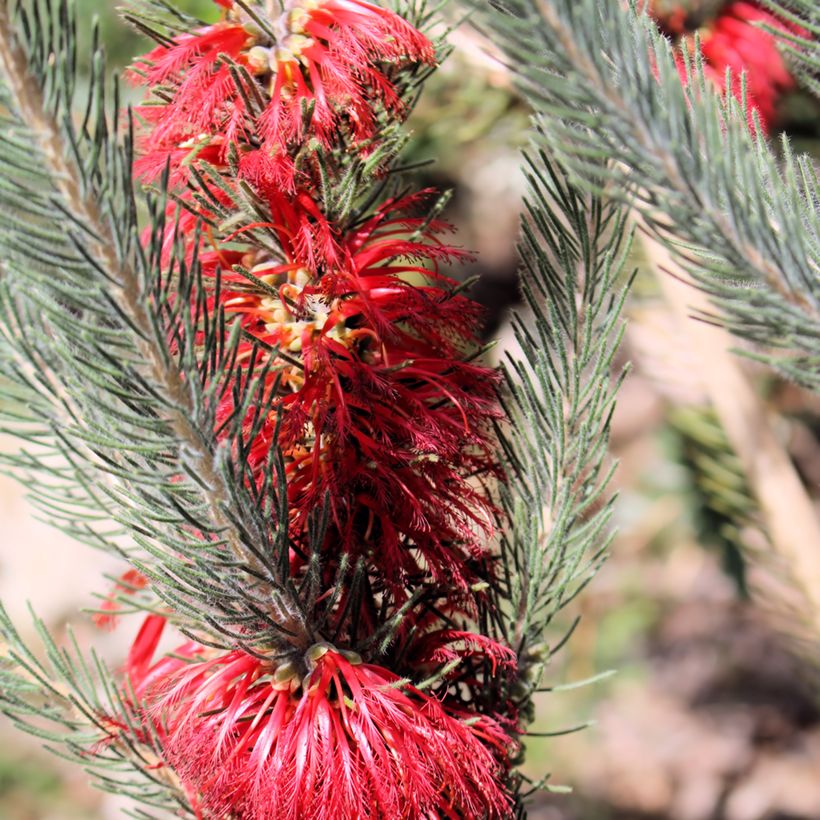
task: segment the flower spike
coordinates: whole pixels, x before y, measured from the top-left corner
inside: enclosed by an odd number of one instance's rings
[[[378,134],[380,109],[394,118],[403,116],[404,108],[395,83],[396,69],[413,64],[434,64],[436,55],[430,41],[395,13],[360,0],[291,0],[277,19],[258,25],[262,9],[250,4],[220,3],[226,9],[222,21],[162,44],[137,61],[130,76],[153,91],[153,97],[136,110],[144,124],[136,170],[146,181],[157,177],[169,162],[173,186],[187,178],[189,166],[198,158],[225,163],[230,144],[239,146],[242,173],[250,180],[273,179],[282,187],[293,189],[295,169],[289,155],[311,137],[328,147],[345,132],[356,142],[373,140]]]
[[[230,258],[214,253],[202,258],[216,267],[241,259],[261,288],[241,272],[222,274],[221,299],[227,313],[238,314],[249,338],[260,341],[276,360],[270,381],[278,380],[282,416],[278,442],[286,456],[292,538],[301,543],[311,511],[330,500],[332,552],[365,555],[394,594],[425,567],[435,583],[464,590],[484,576],[476,563],[487,557],[484,541],[493,528],[493,511],[480,481],[498,475],[489,437],[492,420],[498,417],[494,371],[467,360],[477,343],[480,308],[455,289],[455,283],[439,272],[439,263],[465,255],[439,240],[447,225],[407,215],[420,201],[414,197],[384,204],[373,217],[339,241],[341,263],[319,270],[295,256],[283,261],[234,249]],[[279,422],[274,414],[250,446],[250,465],[262,472]],[[296,239],[282,227],[281,247],[295,249]],[[224,398],[222,418],[233,413],[232,397]],[[242,351],[249,360],[251,340]]]
[[[502,780],[511,744],[502,727],[490,718],[448,709],[448,704],[420,691],[381,666],[362,662],[358,656],[322,643],[311,648],[299,661],[268,663],[237,650],[223,653],[187,645],[149,667],[140,659],[133,688],[142,693],[155,723],[163,727],[165,760],[213,817],[234,816],[247,820],[291,819],[332,820],[339,818],[400,818],[426,820],[462,817],[502,818],[508,816],[511,802]]]

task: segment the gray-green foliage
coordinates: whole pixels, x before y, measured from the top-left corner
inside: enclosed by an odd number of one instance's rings
[[[26,646],[4,609],[0,605],[0,633],[9,644],[0,661],[0,707],[17,727],[35,736],[51,751],[72,762],[83,766],[101,790],[128,797],[151,810],[160,809],[167,816],[193,817],[188,800],[166,767],[157,767],[161,749],[157,735],[130,720],[129,694],[122,690],[103,662],[93,653],[86,658],[71,634],[70,649],[58,647],[41,620],[35,618],[35,626],[42,641],[45,657],[41,658]],[[150,818],[156,816],[137,808],[127,814],[136,818]],[[111,721],[110,715],[120,715],[121,725]]]
[[[711,296],[719,320],[753,347],[747,353],[767,361],[787,378],[820,390],[820,222],[817,173],[808,157],[794,155],[784,139],[780,154],[747,127],[746,111],[731,96],[723,101],[702,78],[699,65],[688,64],[689,82],[683,87],[670,44],[633,2],[626,7],[618,0],[500,0],[476,9],[475,18],[506,56],[508,65],[541,119],[551,152],[577,183],[596,189],[607,184],[612,195],[630,195],[647,225],[673,249],[695,283]],[[611,161],[605,174],[599,171],[604,160]],[[816,47],[806,60],[816,62]]]
[[[816,97],[820,98],[820,5],[814,0],[765,0],[766,5],[783,19],[791,23],[796,30],[787,31],[770,29],[780,40],[781,47],[792,69],[804,86]]]
[[[520,250],[523,265],[522,287],[526,308],[512,318],[518,348],[506,357],[508,426],[501,433],[510,472],[509,483],[502,488],[502,503],[510,523],[502,549],[508,577],[504,638],[519,652],[522,676],[515,694],[526,715],[546,661],[559,647],[547,647],[544,633],[556,614],[573,600],[594,574],[609,545],[613,496],[608,487],[613,468],[607,466],[610,421],[621,379],[614,361],[623,333],[621,314],[630,281],[623,273],[631,236],[619,203],[574,188],[548,156],[549,148],[539,130],[531,153],[526,158],[528,192]]]
[[[90,89],[81,100],[76,88],[75,22],[66,3],[0,3],[0,43],[4,81],[0,94],[0,225],[2,341],[0,367],[7,386],[3,408],[7,427],[29,444],[12,462],[41,510],[69,533],[96,546],[124,553],[151,579],[152,589],[178,612],[185,627],[220,632],[227,641],[241,641],[240,634],[265,634],[305,630],[299,598],[287,578],[287,548],[281,459],[274,447],[267,481],[259,488],[247,479],[242,428],[248,407],[254,406],[256,424],[270,404],[263,367],[249,380],[235,364],[239,334],[228,330],[223,312],[209,308],[197,263],[173,251],[170,260],[162,258],[164,202],[135,194],[131,177],[131,137],[106,103],[102,53],[95,49]],[[217,442],[216,406],[226,391],[234,391],[234,416],[222,423],[229,435]],[[138,207],[149,209],[151,238],[141,242]]]

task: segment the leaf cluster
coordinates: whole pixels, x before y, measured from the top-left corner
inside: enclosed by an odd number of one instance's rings
[[[791,69],[805,88],[817,98],[820,98],[820,7],[812,0],[765,0],[766,5],[782,19],[790,23],[793,30],[786,32],[780,29],[765,28],[779,38],[781,47]]]
[[[0,238],[3,262],[0,295],[3,330],[0,369],[9,387],[2,408],[7,428],[29,443],[24,452],[9,459],[44,514],[70,534],[95,546],[123,554],[151,580],[153,590],[180,615],[183,627],[215,630],[231,640],[250,633],[269,645],[271,633],[305,632],[301,600],[287,579],[287,545],[281,457],[274,449],[263,486],[248,483],[244,456],[248,441],[242,412],[253,405],[261,415],[270,407],[262,367],[249,379],[235,362],[240,335],[220,310],[211,310],[196,260],[186,261],[179,242],[169,264],[163,257],[164,202],[135,192],[131,177],[132,139],[127,120],[108,115],[102,53],[94,51],[91,84],[81,100],[73,83],[76,71],[75,24],[67,3],[32,3],[0,6],[3,77],[0,131],[0,205],[5,213]],[[233,391],[235,413],[217,424],[216,407],[226,391]],[[138,216],[141,207],[148,211],[151,228],[143,235]]]
[[[813,389],[820,389],[820,225],[817,175],[809,157],[795,155],[785,139],[778,154],[748,122],[757,118],[730,95],[720,96],[704,78],[700,62],[678,54],[636,2],[625,7],[617,0],[501,0],[476,10],[476,20],[494,40],[536,111],[541,115],[551,152],[577,184],[596,191],[607,185],[619,197],[632,196],[631,204],[649,230],[669,246],[694,282],[710,296],[716,311],[705,319],[719,322],[747,343],[744,352],[771,365],[788,378]],[[678,64],[684,62],[688,82],[682,85]],[[814,48],[800,57],[811,62]],[[610,162],[602,174],[601,162]]]
[[[525,307],[511,319],[518,349],[507,353],[505,365],[507,425],[499,431],[510,473],[508,482],[501,488],[501,503],[509,523],[502,545],[502,559],[507,575],[504,638],[518,651],[521,673],[514,695],[525,719],[532,719],[531,698],[552,655],[564,645],[569,635],[549,647],[544,634],[556,616],[583,590],[604,558],[612,537],[610,525],[614,500],[609,484],[614,468],[607,460],[610,425],[618,389],[627,371],[615,359],[623,335],[622,308],[632,280],[624,272],[631,239],[623,208],[614,200],[578,190],[550,157],[543,130],[538,129],[530,153],[525,157],[528,191],[519,250],[523,264],[521,275]]]
[[[136,720],[131,721],[134,700],[117,685],[114,677],[95,653],[86,659],[72,633],[68,635],[70,648],[58,647],[42,621],[35,617],[34,624],[44,649],[44,659],[30,650],[0,606],[0,633],[7,644],[0,662],[0,709],[16,727],[38,738],[48,751],[83,767],[102,791],[130,798],[140,806],[178,817],[194,817],[189,801],[167,768],[159,766],[161,747],[157,737],[142,730]],[[142,808],[125,811],[131,817],[147,820],[155,816]],[[113,722],[109,716],[117,714],[125,719],[121,724]]]

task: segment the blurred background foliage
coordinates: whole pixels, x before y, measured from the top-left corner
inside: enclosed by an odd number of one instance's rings
[[[642,269],[631,304],[624,356],[635,364],[617,407],[613,443],[619,469],[618,535],[609,562],[578,602],[579,621],[558,666],[547,670],[545,685],[556,689],[602,675],[598,683],[541,694],[536,732],[557,733],[591,722],[584,732],[528,740],[526,769],[536,778],[549,768],[553,783],[572,787],[574,793],[538,797],[530,816],[544,820],[664,820],[812,820],[820,817],[820,691],[815,666],[817,637],[803,630],[787,572],[772,559],[760,513],[698,377],[699,363],[692,358],[641,254],[634,261]],[[457,227],[459,243],[478,252],[478,261],[461,275],[481,274],[474,293],[488,308],[488,333],[500,336],[500,350],[509,345],[504,314],[517,301],[515,243],[523,185],[518,152],[527,140],[528,113],[512,92],[507,76],[462,29],[453,36],[455,52],[431,80],[409,123],[415,137],[407,162],[436,160],[417,171],[417,183],[454,190],[448,214]],[[99,590],[100,559],[33,521],[17,486],[3,480],[0,491],[6,539],[0,558],[0,594],[20,611],[24,589],[59,628],[77,609],[95,605],[91,590]],[[64,766],[3,725],[0,731],[0,818],[7,820],[76,820],[119,816],[120,806],[86,787],[82,772]],[[753,367],[751,374],[778,432],[817,507],[820,484],[820,399]],[[119,21],[115,6],[103,0],[77,0],[84,21],[97,14],[113,67],[121,69],[150,45]],[[799,147],[817,153],[818,111],[799,92],[784,102],[784,123],[797,135]],[[127,641],[125,633],[99,636],[86,618],[79,637],[100,644],[115,665]],[[211,0],[175,0],[182,7],[206,18],[215,14]]]

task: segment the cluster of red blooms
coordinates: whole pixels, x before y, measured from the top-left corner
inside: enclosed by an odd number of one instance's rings
[[[795,87],[795,82],[778,49],[776,36],[763,29],[763,25],[786,32],[800,33],[793,25],[780,19],[753,0],[733,0],[729,2],[707,3],[710,19],[700,20],[702,2],[688,3],[678,0],[671,3],[654,0],[651,10],[662,29],[670,35],[681,38],[688,48],[694,48],[692,20],[702,23],[698,29],[706,76],[721,90],[726,91],[726,69],[731,71],[731,93],[740,98],[742,91],[741,75],[745,72],[747,101],[751,109],[756,110],[764,131],[769,131],[776,123],[779,103],[782,97]],[[686,77],[682,58],[679,63],[682,77]],[[689,10],[688,5],[695,5],[695,9]]]
[[[364,662],[356,653],[317,643],[307,651],[303,669],[286,661],[274,666],[240,650],[221,652],[188,641],[154,662],[153,656],[166,623],[161,616],[148,616],[130,654],[127,668],[133,692],[148,705],[146,720],[163,745],[164,762],[172,767],[200,816],[258,819],[421,818],[428,820],[506,817],[511,803],[496,773],[507,754],[510,739],[497,721],[416,689],[387,668]]]
[[[263,482],[274,445],[284,456],[289,501],[290,573],[296,580],[308,570],[311,514],[329,503],[327,531],[320,548],[327,598],[367,635],[425,590],[439,603],[412,616],[403,630],[395,666],[364,662],[352,649],[321,643],[291,651],[277,645],[269,661],[240,649],[216,650],[191,642],[155,660],[165,618],[149,615],[132,648],[127,670],[145,732],[161,740],[163,756],[202,816],[248,818],[501,818],[513,811],[507,780],[515,714],[512,706],[490,714],[478,707],[487,674],[513,675],[515,653],[487,637],[455,625],[476,611],[495,570],[487,546],[495,515],[485,484],[499,475],[489,435],[498,413],[494,372],[471,361],[481,312],[439,268],[467,255],[442,241],[448,225],[423,215],[429,191],[389,200],[343,224],[323,212],[315,193],[331,169],[317,167],[316,151],[370,157],[386,123],[403,117],[400,72],[436,61],[431,41],[393,12],[360,0],[288,0],[275,19],[258,4],[220,0],[220,21],[168,39],[137,62],[132,75],[150,91],[137,113],[141,121],[136,171],[147,182],[169,169],[171,190],[183,207],[167,231],[168,248],[182,236],[214,285],[211,308],[221,307],[247,331],[238,358],[249,369],[266,365],[274,412],[254,428],[248,459],[257,480]],[[366,583],[356,596],[332,595],[342,560],[366,567]],[[450,671],[440,689],[425,692],[411,684],[446,664]],[[242,222],[240,189],[256,197],[256,216]],[[219,408],[218,426],[239,412],[229,391]],[[356,633],[337,622],[334,634],[356,645]],[[134,591],[144,585],[129,576],[117,591]],[[234,216],[230,230],[221,230],[226,213]],[[468,669],[462,676],[451,668],[462,661]]]

